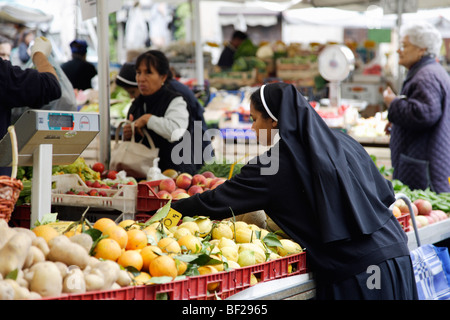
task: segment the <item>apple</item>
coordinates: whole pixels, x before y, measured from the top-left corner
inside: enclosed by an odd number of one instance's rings
[[[181,193],[183,192],[179,193],[172,199],[179,200],[177,199],[189,198],[190,196],[189,194],[185,193]]]
[[[95,188],[99,188],[103,185],[97,180],[95,180],[90,186],[90,187]]]
[[[400,209],[401,213],[409,213],[409,209],[407,205],[403,199],[399,199],[395,201],[394,205],[398,207]]]
[[[421,226],[422,227],[427,226],[429,224],[429,220],[425,217],[427,216],[422,215],[418,215],[416,218],[416,222],[419,222]]]
[[[417,206],[413,203],[411,203],[411,206],[413,210],[415,216],[419,215],[418,214],[418,210]]]
[[[85,183],[87,187],[92,187],[92,185],[94,182],[94,180],[86,180]]]
[[[428,219],[428,224],[432,224],[438,220],[435,220],[433,216],[429,215],[424,216]]]
[[[430,214],[432,210],[432,206],[430,202],[428,200],[422,199],[418,199],[414,201],[414,204],[417,206],[419,215],[428,215]]]
[[[203,188],[199,185],[192,185],[188,190],[187,194],[191,196],[198,193],[202,193],[203,192]]]
[[[161,190],[157,193],[157,197],[161,199],[172,199],[172,195],[167,191],[165,190]]]
[[[207,178],[215,178],[214,172],[213,174],[211,171],[206,171],[202,173],[203,176]]]
[[[428,215],[434,219],[434,222],[437,222],[441,220],[441,216],[434,210],[432,210],[432,212]]]
[[[95,163],[92,167],[93,170],[101,174],[105,169],[105,165],[102,163],[99,162]]]
[[[176,185],[179,189],[180,188],[187,190],[190,186],[192,181],[192,177],[190,174],[186,173],[181,173],[176,179]]]
[[[213,190],[218,186],[222,184],[227,180],[223,178],[219,178],[219,180],[214,182],[211,182],[211,186],[210,189]]]
[[[436,221],[439,221],[444,220],[448,218],[447,214],[444,211],[440,210],[431,210],[433,211],[429,214],[433,216],[434,216]],[[437,220],[436,218],[437,216]]]
[[[169,178],[161,180],[161,181],[159,185],[159,190],[162,191],[166,191],[170,194],[171,192],[175,191],[176,187],[175,181],[173,179]]]
[[[206,182],[205,183],[204,188],[209,188],[211,185],[211,181],[215,178],[206,178]]]
[[[204,175],[200,174],[196,174],[192,177],[192,181],[191,183],[194,187],[194,185],[205,186],[207,181],[207,179]]]
[[[184,189],[178,188],[170,194],[173,196],[171,197],[176,198],[174,197],[180,193],[186,193],[187,195],[187,191]]]

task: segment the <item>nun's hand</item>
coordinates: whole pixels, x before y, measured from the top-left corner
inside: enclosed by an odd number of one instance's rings
[[[395,93],[393,91],[390,87],[387,87],[383,92],[383,98],[384,102],[388,108],[390,108],[389,107],[391,103],[396,97]]]

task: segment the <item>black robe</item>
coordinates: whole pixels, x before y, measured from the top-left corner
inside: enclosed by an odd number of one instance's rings
[[[277,119],[281,140],[268,151],[245,165],[240,173],[213,190],[174,202],[171,206],[185,216],[205,215],[217,220],[261,209],[265,211],[284,232],[306,249],[309,266],[314,273],[319,295],[332,285],[366,272],[369,266],[376,265],[393,258],[403,257],[409,261],[409,285],[414,282],[407,244],[407,237],[388,207],[396,200],[392,186],[380,173],[370,157],[360,144],[344,133],[330,129],[294,87],[283,84],[275,84],[279,91],[268,90],[268,103]]]

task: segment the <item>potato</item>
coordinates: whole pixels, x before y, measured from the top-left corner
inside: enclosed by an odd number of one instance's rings
[[[89,253],[93,244],[93,240],[92,237],[85,233],[81,233],[83,234],[77,234],[71,237],[70,238],[71,241],[80,245]]]
[[[26,234],[30,237],[32,241],[37,237],[35,233],[29,229],[21,227],[14,227],[16,228],[12,228],[17,232],[21,232]]]
[[[80,245],[71,241],[66,235],[61,235],[56,237],[49,241],[49,245],[50,251],[48,255],[47,254],[47,259],[51,261],[59,261],[65,263],[68,267],[73,265],[78,266],[83,269],[88,265],[89,261],[89,255],[84,248]]]
[[[119,279],[119,275],[120,267],[116,262],[108,260],[104,260],[106,261],[102,261],[94,268],[101,271],[103,275],[104,281],[104,285],[102,289],[105,290],[110,289],[113,284]]]
[[[0,219],[0,248],[2,248],[16,232],[14,229],[9,227],[8,223],[4,219]]]
[[[32,245],[28,253],[27,258],[25,262],[23,267],[26,268],[27,268],[31,267],[34,263],[45,261],[46,259],[43,252],[37,247]]]
[[[22,269],[28,254],[32,242],[29,236],[24,233],[15,233],[9,240],[0,250],[0,272],[4,277],[10,272],[16,269]]]
[[[7,279],[3,281],[5,281],[9,283],[14,290],[14,300],[28,300],[30,295],[28,288],[23,287],[18,284],[15,280],[9,279]]]
[[[69,270],[63,281],[63,292],[72,294],[77,293],[85,293],[86,291],[86,284],[83,272],[79,268],[75,267]]]
[[[47,243],[45,239],[41,237],[35,237],[32,242],[32,245],[37,247],[38,248],[42,251],[45,257],[47,256],[50,250]]]
[[[62,286],[63,280],[60,273],[58,268],[54,262],[48,261],[39,262],[34,265],[30,268],[33,273],[33,276],[30,282],[29,290],[39,293],[43,297],[55,297],[61,295],[62,291]]]
[[[127,270],[121,269],[119,271],[119,276],[117,280],[117,283],[122,287],[123,287],[127,286],[131,284],[131,277]]]
[[[15,295],[15,293],[14,289],[10,283],[8,281],[4,280],[0,280],[0,300],[13,300]]]
[[[105,283],[102,272],[98,269],[94,269],[89,273],[85,274],[84,278],[85,278],[86,287],[86,291],[93,291],[102,290],[102,289],[105,285]]]
[[[68,272],[68,268],[67,265],[62,262],[58,261],[54,262],[55,264],[58,268],[63,279],[67,274]]]

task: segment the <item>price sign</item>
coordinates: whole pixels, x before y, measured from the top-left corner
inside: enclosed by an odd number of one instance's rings
[[[163,221],[165,228],[166,226],[169,230],[172,227],[177,225],[180,220],[182,216],[179,212],[171,208],[170,209],[166,217],[165,217]]]

